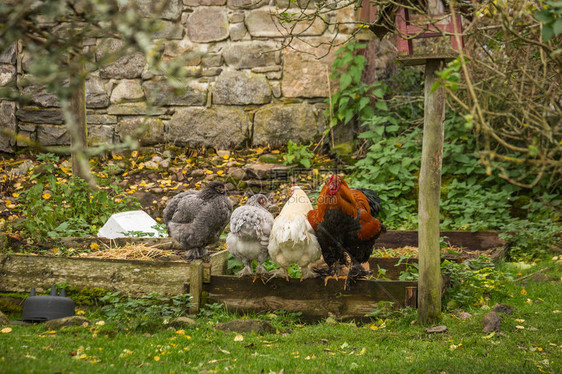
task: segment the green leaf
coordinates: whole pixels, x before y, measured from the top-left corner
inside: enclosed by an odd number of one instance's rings
[[[376,108],[383,111],[388,111],[388,107],[385,101],[377,101],[375,104]]]
[[[383,98],[385,93],[383,88],[378,87],[380,88],[374,89],[372,93],[374,96],[382,99]]]
[[[535,13],[535,17],[539,22],[547,24],[553,22],[554,20],[553,14],[547,9],[545,9]]]
[[[388,167],[388,171],[395,175],[397,175],[398,174],[400,170],[400,166],[398,165],[392,165]]]
[[[351,75],[347,74],[342,74],[340,78],[340,90],[344,90],[352,83],[352,79]]]
[[[431,88],[430,93],[432,93],[436,90],[441,87],[441,81],[437,80],[439,81],[435,81]]]
[[[345,113],[344,124],[346,124],[352,119],[354,115],[354,111],[352,110],[347,110]]]
[[[544,25],[542,29],[542,36],[544,41],[548,41],[554,37],[554,32],[552,28],[550,26]]]
[[[561,34],[562,32],[562,18],[558,18],[554,23],[552,28],[555,36],[557,36]]]
[[[358,108],[360,112],[370,101],[369,98],[365,97],[361,97],[359,100]]]

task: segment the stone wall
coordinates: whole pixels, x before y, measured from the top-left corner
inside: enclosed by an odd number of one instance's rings
[[[187,63],[191,78],[180,96],[170,94],[163,82],[164,77],[155,75],[148,70],[144,56],[139,53],[128,55],[90,75],[86,87],[87,118],[90,144],[115,143],[145,123],[146,98],[150,98],[161,107],[146,120],[149,125],[141,141],[147,145],[169,142],[193,146],[207,145],[217,148],[230,148],[246,144],[286,144],[288,140],[308,142],[321,132],[324,125],[325,98],[328,94],[327,76],[333,56],[329,54],[321,59],[315,58],[327,54],[326,44],[339,31],[338,41],[343,41],[351,30],[343,25],[338,31],[318,20],[307,24],[298,24],[295,30],[301,34],[291,44],[292,48],[281,48],[287,40],[287,32],[272,14],[288,6],[288,0],[171,0],[161,15],[165,27],[154,36],[164,41],[164,57],[169,59],[190,53],[200,53]],[[29,105],[18,107],[14,102],[0,101],[0,129],[7,129],[46,145],[66,145],[69,141],[57,98],[45,91],[34,87],[19,88],[22,92],[33,95]],[[18,45],[0,55],[0,86],[18,80],[28,72],[29,59],[24,46]],[[119,40],[92,40],[88,43],[96,49],[96,58],[122,47]],[[1,136],[0,151],[11,152],[26,144]],[[353,19],[353,9],[345,9],[328,16],[335,20]],[[135,0],[141,5],[151,3],[144,0]]]

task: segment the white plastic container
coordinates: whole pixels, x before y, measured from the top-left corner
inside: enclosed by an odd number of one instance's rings
[[[153,227],[159,224],[145,212],[140,210],[117,213],[112,215],[105,224],[98,232],[97,236],[111,239],[129,237],[151,237],[156,238],[169,236],[165,233],[160,233]]]

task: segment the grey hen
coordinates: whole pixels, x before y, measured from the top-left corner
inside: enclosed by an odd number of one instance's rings
[[[258,194],[249,198],[246,204],[234,210],[230,222],[230,232],[227,237],[226,241],[228,249],[233,256],[245,265],[244,269],[237,274],[240,276],[252,274],[252,261],[256,259],[257,263],[256,274],[261,277],[266,272],[262,265],[269,257],[267,248],[270,234],[274,219],[273,215],[266,209],[268,202],[267,197],[262,194]]]
[[[215,181],[209,183],[202,191],[187,191],[174,196],[169,202],[163,212],[163,218],[171,237],[178,241],[186,251],[185,258],[189,260],[200,258],[207,253],[205,246],[217,242],[220,236],[229,220],[233,208],[232,203],[226,195],[226,189],[223,183]]]

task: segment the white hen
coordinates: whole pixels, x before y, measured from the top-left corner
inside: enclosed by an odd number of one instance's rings
[[[313,209],[310,200],[304,191],[299,186],[293,186],[291,190],[291,195],[289,199],[274,222],[272,228],[268,247],[268,251],[271,258],[280,266],[279,270],[273,273],[274,276],[283,277],[288,280],[288,274],[287,269],[292,264],[297,264],[301,270],[301,280],[317,276],[308,266],[321,258],[321,250],[313,229],[307,218],[307,212]]]

